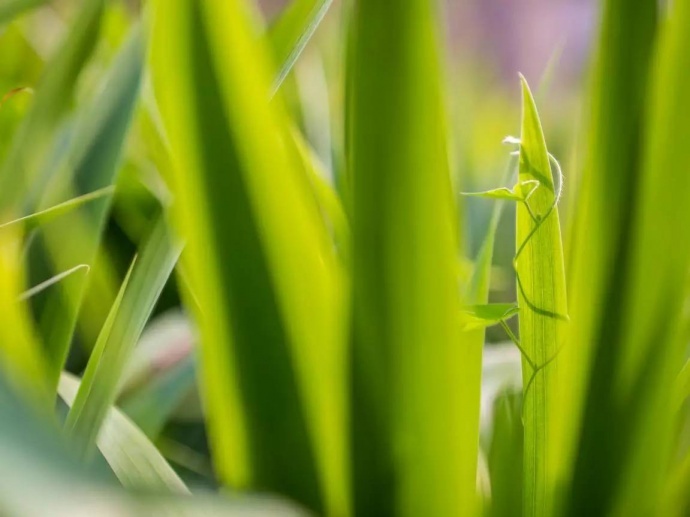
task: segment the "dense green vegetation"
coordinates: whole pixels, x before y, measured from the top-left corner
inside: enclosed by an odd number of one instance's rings
[[[556,145],[567,161],[551,154],[551,136],[539,113],[549,78],[517,78],[502,124],[517,133],[504,139],[505,174],[485,174],[472,148],[492,114],[475,108],[471,122],[457,115],[457,104],[479,77],[459,74],[447,55],[438,6],[431,0],[367,0],[292,0],[275,19],[265,20],[253,0],[63,0],[0,0],[0,514],[5,515],[125,515],[534,516],[681,516],[690,512],[690,368],[688,364],[690,280],[690,1],[602,0],[598,39],[582,103],[584,130]],[[322,55],[308,54],[320,25],[329,26]],[[502,221],[516,225],[507,240]]]

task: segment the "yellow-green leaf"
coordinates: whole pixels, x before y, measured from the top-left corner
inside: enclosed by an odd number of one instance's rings
[[[522,77],[523,108],[519,168],[519,183],[538,181],[538,186],[526,202],[517,205],[517,237],[515,261],[518,297],[521,309],[519,317],[520,343],[527,357],[523,357],[523,376],[525,388],[524,415],[524,515],[529,516],[548,516],[554,513],[558,474],[563,465],[559,454],[557,437],[560,430],[560,415],[563,411],[560,401],[561,386],[558,371],[560,360],[554,360],[564,337],[564,320],[567,316],[564,264],[557,204],[562,182],[561,178],[554,180],[544,136],[535,103],[526,81]],[[547,366],[535,372],[542,364]]]

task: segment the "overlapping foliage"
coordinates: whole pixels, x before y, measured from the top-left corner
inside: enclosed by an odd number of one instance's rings
[[[634,9],[621,0],[603,0],[600,34],[584,108],[587,138],[572,152],[583,155],[583,168],[564,177],[529,86],[521,76],[522,111],[504,179],[480,178],[452,161],[468,149],[452,144],[463,122],[449,116],[449,72],[438,5],[426,0],[352,0],[294,0],[268,24],[252,0],[152,0],[139,9],[108,0],[8,0],[0,4],[0,49],[24,60],[20,73],[0,67],[2,131],[13,138],[0,144],[0,485],[0,509],[10,515],[70,514],[87,508],[116,515],[180,514],[383,516],[685,515],[690,507],[690,428],[687,354],[690,245],[684,235],[690,222],[690,47],[690,1],[641,1]],[[300,59],[325,76],[320,58],[303,52],[321,24],[330,22],[338,84],[323,82],[324,140],[312,149],[304,88]],[[502,214],[516,221],[514,249],[507,269],[492,267]],[[33,17],[67,26],[47,56],[33,48]],[[492,287],[506,277],[515,280],[515,300],[497,297]],[[485,344],[489,326],[510,344]],[[485,192],[459,192],[495,181],[504,182]],[[564,209],[573,225],[560,235]],[[566,188],[573,202],[561,207]]]

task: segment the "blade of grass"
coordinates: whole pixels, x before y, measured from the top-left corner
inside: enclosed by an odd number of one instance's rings
[[[563,320],[567,318],[567,308],[562,243],[557,205],[562,187],[562,177],[556,182],[552,174],[551,164],[535,103],[526,80],[521,76],[523,99],[522,126],[520,143],[519,182],[538,181],[538,186],[531,196],[517,207],[516,255],[514,260],[520,309],[519,322],[521,346],[526,355],[523,359],[524,403],[524,515],[552,516],[555,507],[556,489],[563,466],[559,453],[557,436],[560,431],[561,393],[563,389],[558,372],[560,361],[556,358],[564,335]]]
[[[491,278],[491,271],[496,235],[503,210],[505,197],[500,194],[494,203],[484,239],[476,257],[474,269],[468,286],[467,301],[474,304],[486,304],[488,301]],[[516,173],[516,159],[511,157],[503,179],[502,183],[509,183]],[[522,193],[521,189],[510,189],[495,189],[501,191],[507,190],[511,193]],[[481,193],[465,193],[465,195],[481,195]],[[523,201],[525,196],[521,194],[517,200]],[[514,197],[510,196],[506,199],[516,201]]]
[[[660,29],[660,35],[650,73],[652,80],[645,113],[646,136],[640,177],[634,192],[635,201],[627,267],[624,271],[624,283],[619,302],[626,316],[620,327],[620,355],[606,387],[624,411],[623,420],[629,440],[622,438],[616,445],[620,455],[613,458],[621,470],[620,485],[611,487],[615,492],[613,515],[641,515],[654,513],[659,507],[673,448],[677,410],[673,394],[674,384],[686,358],[686,342],[688,286],[687,281],[690,270],[690,240],[676,238],[686,232],[690,214],[690,150],[687,143],[690,138],[690,121],[686,115],[690,109],[690,42],[686,36],[690,21],[690,2],[672,3]],[[610,423],[613,415],[601,415]]]
[[[678,464],[672,471],[664,488],[663,503],[662,510],[664,516],[673,517],[679,517],[687,515],[690,505],[690,499],[688,495],[690,492],[690,454],[688,454],[680,460]]]
[[[330,228],[335,244],[344,263],[348,263],[350,258],[349,246],[351,239],[349,220],[337,192],[326,178],[323,169],[323,165],[298,130],[293,128],[291,132],[296,150],[309,177],[311,185],[326,224]]]
[[[677,407],[681,407],[684,402],[690,397],[690,360],[687,360],[677,377],[676,382],[675,395]]]
[[[522,395],[512,387],[506,387],[501,393],[496,396],[493,409],[493,429],[489,448],[488,459],[491,484],[491,500],[487,514],[491,517],[512,517],[517,513],[515,509],[523,507],[522,471],[524,438],[522,419]]]
[[[52,205],[68,196],[73,186],[80,194],[79,210],[69,201],[57,206],[70,209],[69,213],[60,210],[62,216],[43,229],[42,234],[51,263],[58,272],[79,264],[94,265],[99,243],[111,202],[111,196],[90,197],[114,188],[119,170],[120,157],[138,95],[143,65],[143,34],[140,27],[135,25],[108,73],[104,88],[81,113],[74,132],[73,145],[62,159],[50,172],[50,188],[46,194],[36,187],[33,198],[42,198],[42,205]],[[86,277],[72,279],[52,292],[43,309],[40,320],[42,332],[51,360],[52,383],[56,386],[65,361],[76,325],[87,285]],[[91,270],[95,278],[105,278],[108,289],[99,292],[99,301],[109,302],[114,296],[116,288],[110,278],[95,268]],[[43,214],[51,213],[49,208]]]
[[[69,434],[77,440],[77,445],[83,455],[88,455],[94,444],[102,423],[115,400],[121,376],[127,361],[176,263],[182,248],[169,234],[164,217],[160,215],[138,258],[133,264],[124,282],[96,344],[88,364],[78,393],[65,424]]]
[[[48,64],[37,88],[33,106],[18,130],[8,154],[0,171],[0,214],[7,216],[14,216],[23,209],[29,187],[33,186],[39,170],[51,144],[51,140],[63,116],[70,106],[77,80],[84,65],[93,51],[99,31],[104,0],[84,0],[82,7],[59,50]]]
[[[87,467],[75,460],[54,428],[35,416],[6,384],[4,378],[0,377],[0,438],[0,453],[4,459],[0,464],[0,505],[5,515],[77,515],[86,513],[90,515],[173,515],[184,517],[243,516],[269,515],[279,517],[300,517],[308,514],[290,502],[269,495],[232,496],[205,494],[191,496],[187,494],[155,494],[124,490],[113,485],[105,471],[92,465]],[[40,486],[40,496],[36,495]]]
[[[285,148],[290,128],[279,99],[269,104],[270,73],[266,50],[251,31],[246,2],[239,0],[200,3],[192,0],[158,1],[154,21],[152,63],[155,85],[174,164],[175,189],[179,200],[177,223],[189,242],[185,259],[187,277],[201,308],[193,311],[200,330],[202,358],[201,372],[214,463],[221,481],[235,488],[260,487],[287,494],[318,512],[348,514],[345,438],[343,290],[335,254],[299,156]]]
[[[497,230],[505,203],[500,197],[494,203],[484,239],[476,257],[474,268],[466,289],[465,302],[479,306],[484,317],[474,318],[474,331],[467,328],[467,314],[461,317],[460,324],[464,332],[462,337],[465,344],[463,360],[466,364],[465,373],[465,384],[459,403],[466,409],[464,418],[466,438],[462,445],[463,458],[472,458],[479,441],[482,393],[483,355],[485,336],[485,328],[498,323],[505,325],[505,319],[515,314],[515,308],[507,306],[493,314],[494,318],[485,318],[489,295],[494,247]],[[515,158],[511,157],[503,179],[504,184],[509,183],[515,174],[516,162]],[[480,512],[480,507],[466,503],[465,515]],[[465,470],[467,477],[464,481],[469,490],[471,467]],[[482,504],[481,499],[477,499],[476,504]],[[517,186],[514,191],[519,192]]]
[[[111,407],[108,411],[96,441],[98,448],[123,486],[135,489],[156,492],[189,493],[189,490],[153,444],[139,428],[117,408]],[[76,399],[81,380],[63,371],[58,388],[60,396],[70,408]]]
[[[95,468],[86,469],[68,452],[57,428],[57,422],[40,418],[11,387],[6,376],[0,375],[0,429],[0,453],[4,459],[0,464],[0,476],[4,481],[0,485],[0,505],[5,515],[43,515],[60,513],[71,501],[76,509],[80,507],[75,501],[88,502],[87,491],[93,501],[95,487],[102,488],[106,478],[102,470]],[[52,413],[54,400],[50,400],[50,409]],[[37,486],[41,487],[39,497],[36,491]],[[0,329],[6,326],[5,320]]]
[[[4,229],[16,225],[24,225],[27,231],[58,218],[62,215],[79,208],[85,204],[114,194],[114,186],[109,186],[84,195],[80,196],[38,212],[0,224],[0,229]]]
[[[47,381],[47,364],[39,343],[36,338],[29,312],[25,303],[18,300],[24,277],[23,267],[20,258],[20,236],[15,232],[0,233],[0,308],[3,320],[0,326],[0,353],[1,377],[7,380],[18,393],[24,395],[27,401],[36,405],[48,413],[51,411],[51,400]]]
[[[571,289],[570,303],[572,319],[562,361],[570,366],[563,370],[565,384],[570,385],[568,399],[565,404],[562,447],[565,460],[573,469],[568,509],[569,515],[580,515],[584,512],[603,514],[610,512],[613,487],[619,483],[618,457],[621,453],[622,433],[610,433],[612,426],[622,432],[620,401],[610,388],[621,348],[626,345],[620,338],[621,327],[632,321],[619,300],[625,296],[625,274],[629,257],[630,242],[636,230],[632,223],[635,209],[635,195],[641,167],[641,152],[644,135],[643,113],[648,91],[649,76],[648,71],[657,32],[658,2],[651,0],[638,2],[635,9],[629,9],[629,4],[620,0],[609,0],[604,3],[597,55],[593,72],[588,130],[587,153],[576,200],[578,212],[570,239],[572,261],[568,272]]]
[[[274,59],[278,67],[278,71],[272,85],[271,94],[274,95],[278,90],[323,19],[334,0],[294,0],[284,9],[279,18],[269,27],[268,36],[273,49]]]
[[[352,4],[346,104],[348,172],[353,194],[353,332],[352,391],[355,511],[356,515],[472,515],[476,498],[476,466],[478,450],[478,396],[481,367],[481,342],[469,343],[461,335],[458,320],[461,305],[457,279],[458,238],[446,146],[447,139],[442,94],[439,47],[434,3],[423,0],[400,1],[393,10],[386,0],[359,0]]]
[[[18,296],[18,300],[24,301],[40,293],[64,279],[75,273],[80,272],[87,274],[89,269],[89,265],[82,264],[58,274],[23,292]]]

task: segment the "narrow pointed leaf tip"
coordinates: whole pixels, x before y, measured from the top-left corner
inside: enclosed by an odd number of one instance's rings
[[[520,202],[526,202],[539,186],[539,181],[535,180],[526,180],[518,183],[511,189],[504,187],[478,192],[463,192],[462,194],[466,196],[487,198]]]
[[[494,304],[487,304],[475,305],[464,307],[461,313],[461,328],[465,331],[480,329],[496,325],[518,314],[519,308],[517,304],[513,303],[496,303]]]

